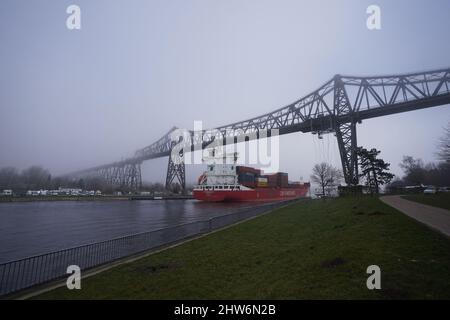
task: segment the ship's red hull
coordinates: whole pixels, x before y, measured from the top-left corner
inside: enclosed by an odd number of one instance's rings
[[[276,188],[258,188],[247,190],[194,190],[193,193],[194,198],[199,200],[213,202],[231,202],[254,201],[279,201],[303,197],[307,196],[309,189],[309,184],[296,187]]]

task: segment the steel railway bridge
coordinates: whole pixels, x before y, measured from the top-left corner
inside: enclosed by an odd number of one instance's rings
[[[260,138],[260,132],[277,128],[280,135],[298,132],[323,134],[324,133],[334,133],[337,139],[345,182],[349,185],[358,185],[358,166],[356,153],[357,141],[356,124],[366,119],[431,107],[450,104],[450,68],[422,72],[399,75],[364,77],[336,75],[316,90],[304,97],[286,106],[266,114],[246,120],[219,127],[212,130],[190,131],[188,137],[174,137],[175,127],[157,141],[150,145],[135,152],[134,156],[121,161],[74,172],[67,176],[78,178],[89,176],[100,176],[112,185],[138,190],[142,184],[140,167],[143,161],[161,157],[169,157],[166,180],[166,187],[170,187],[173,182],[177,182],[185,189],[185,166],[182,153],[180,157],[181,161],[174,161],[170,155],[175,146],[182,144],[192,151],[210,147],[215,142],[226,144]],[[240,140],[244,135],[246,140]]]

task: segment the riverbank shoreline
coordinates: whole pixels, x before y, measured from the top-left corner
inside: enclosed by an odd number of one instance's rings
[[[23,202],[30,202],[53,201],[113,201],[136,200],[186,200],[195,199],[191,196],[178,195],[168,196],[143,196],[135,195],[125,196],[103,195],[101,196],[26,196],[22,197],[8,196],[0,197],[0,203]]]

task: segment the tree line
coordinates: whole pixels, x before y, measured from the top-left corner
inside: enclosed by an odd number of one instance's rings
[[[379,193],[381,186],[389,183],[393,179],[394,175],[389,172],[390,164],[379,158],[380,151],[374,148],[368,150],[360,146],[357,150],[357,155],[359,170],[358,176],[361,183],[365,185],[370,193]],[[337,186],[340,186],[344,179],[343,172],[339,169],[334,167],[330,164],[323,162],[313,166],[313,172],[311,176],[311,181],[319,185],[322,195],[330,195]]]
[[[11,189],[17,194],[24,194],[29,190],[55,190],[61,187],[64,188],[77,188],[85,190],[99,190],[105,193],[112,193],[115,191],[120,191],[124,192],[133,191],[122,187],[116,186],[112,186],[104,179],[100,177],[87,177],[80,179],[73,179],[66,177],[53,177],[49,171],[39,166],[32,166],[21,171],[13,167],[6,167],[0,168],[0,191],[7,189]],[[150,191],[152,192],[165,190],[164,185],[160,183],[143,183],[141,190],[144,191]]]
[[[425,163],[422,159],[409,156],[404,156],[400,165],[404,173],[404,177],[395,179],[390,185],[390,187],[395,188],[406,186],[431,185],[438,187],[450,187],[450,122],[449,122],[438,142],[436,156],[438,162],[434,163]]]
[[[446,187],[450,186],[450,122],[445,129],[443,136],[439,139],[436,154],[438,162],[425,164],[421,159],[416,159],[411,156],[404,156],[400,166],[404,173],[403,177],[396,177],[389,171],[390,164],[379,157],[380,151],[374,148],[369,150],[362,147],[357,148],[357,155],[358,161],[360,182],[367,187],[370,193],[379,193],[381,186],[386,185],[391,189],[407,186],[431,185],[437,187]],[[320,186],[323,195],[329,194],[331,190],[342,183],[343,179],[342,171],[327,163],[323,162],[314,166],[311,180]]]
[[[389,186],[393,188],[408,186],[432,185],[438,187],[446,187],[450,186],[450,162],[426,163],[421,159],[410,156],[404,156],[400,166],[404,173],[403,177],[395,179]]]

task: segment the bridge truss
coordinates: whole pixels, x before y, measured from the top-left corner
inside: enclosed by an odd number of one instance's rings
[[[191,131],[188,136],[177,136],[175,127],[153,144],[137,151],[134,156],[125,160],[76,172],[71,176],[81,176],[89,174],[96,174],[105,178],[113,184],[138,189],[141,183],[140,164],[144,161],[155,158],[169,156],[175,145],[174,141],[181,142],[192,151],[208,147],[214,142],[219,142],[223,145],[260,138],[260,132],[277,128],[280,135],[296,132],[310,132],[314,134],[335,133],[337,140],[345,182],[349,185],[358,185],[358,166],[356,153],[357,143],[356,124],[366,119],[431,107],[450,104],[450,68],[422,72],[398,75],[367,77],[361,77],[337,75],[310,94],[284,107],[257,117],[223,126],[211,130]],[[184,189],[185,183],[185,170],[184,163],[175,166],[170,156],[165,186],[169,187],[172,182],[177,181]]]

